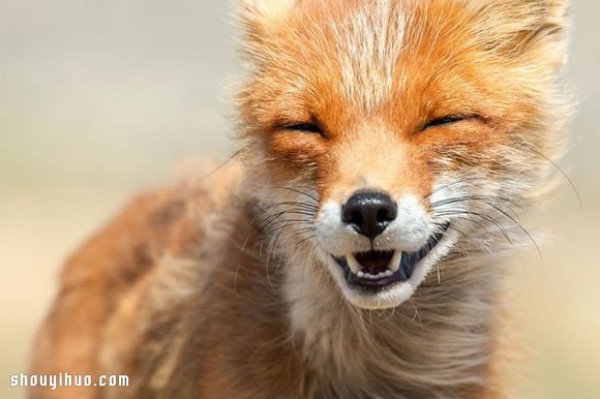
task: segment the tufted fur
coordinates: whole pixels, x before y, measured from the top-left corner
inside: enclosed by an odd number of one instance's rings
[[[510,351],[505,339],[501,258],[506,250],[527,245],[531,237],[518,221],[519,214],[547,187],[549,161],[562,153],[570,102],[558,79],[565,60],[567,0],[368,0],[238,0],[244,55],[250,74],[238,93],[240,157],[209,177],[141,196],[69,260],[62,276],[60,293],[37,338],[32,373],[129,374],[134,386],[121,389],[87,389],[31,390],[32,399],[273,398],[305,398],[504,399],[510,397],[503,362]],[[421,277],[407,301],[387,309],[369,310],[352,302],[336,276],[337,269],[318,230],[329,225],[324,205],[342,203],[355,189],[379,188],[400,198],[412,197],[432,224],[452,223],[446,237],[423,263]],[[425,129],[428,121],[450,115],[465,117],[460,123]],[[318,125],[323,135],[289,129],[298,122]]]

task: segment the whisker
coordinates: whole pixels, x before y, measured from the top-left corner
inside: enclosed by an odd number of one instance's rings
[[[579,191],[573,181],[565,171],[555,162],[547,156],[542,153],[530,145],[523,143],[527,148],[529,150],[535,154],[542,158],[551,164],[559,173],[567,181],[575,195],[578,201],[578,204],[581,212],[583,212],[584,207],[583,206],[583,201]]]
[[[294,215],[307,216],[307,218],[297,219],[289,219],[290,222],[295,221],[299,222],[312,223],[312,215],[303,213],[292,213],[287,211],[283,211],[271,216],[266,220],[262,227],[263,231],[265,231],[274,224],[276,225],[282,221],[278,218],[289,215]]]
[[[284,202],[280,202],[272,204],[271,206],[277,207],[278,206],[289,206],[301,208],[311,210],[318,211],[318,206],[312,204],[300,202],[292,201],[288,201]]]
[[[196,181],[201,181],[213,175],[222,169],[228,164],[242,154],[243,154],[243,152],[247,150],[247,147],[242,147],[220,164],[213,169],[207,173],[197,178]]]
[[[480,180],[481,178],[477,176],[474,176],[470,177],[465,177],[442,186],[437,188],[430,193],[424,198],[428,199],[440,191],[448,189],[457,185],[462,184],[469,182],[476,181]]]
[[[273,188],[278,189],[288,190],[304,196],[312,200],[316,203],[320,202],[319,201],[316,197],[308,193],[303,191],[298,188],[293,187],[281,186],[273,186]]]
[[[529,239],[536,248],[542,265],[545,263],[541,249],[538,244],[533,237],[525,227],[513,217],[506,212],[500,208],[496,206],[491,204],[486,204],[491,207],[505,216],[515,224]]]
[[[456,203],[471,201],[483,202],[489,205],[488,200],[495,200],[508,203],[519,209],[523,208],[514,201],[507,198],[503,197],[480,195],[467,195],[469,196],[456,197],[438,201],[431,203],[432,208],[437,208],[443,206]],[[511,209],[511,212],[515,213],[514,210]]]
[[[440,213],[436,213],[436,216],[445,216],[462,215],[462,216],[466,215],[475,216],[488,221],[492,223],[501,231],[503,235],[512,246],[514,243],[508,234],[504,226],[496,219],[491,216],[472,211],[460,210],[455,210],[453,211],[444,211]]]

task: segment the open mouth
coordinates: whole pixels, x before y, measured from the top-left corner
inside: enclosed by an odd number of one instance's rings
[[[346,280],[349,284],[367,289],[378,289],[386,287],[396,283],[408,281],[413,275],[416,265],[427,256],[432,249],[439,243],[448,227],[449,226],[445,226],[444,230],[431,236],[427,243],[420,250],[415,252],[389,251],[374,251],[354,253],[341,258],[335,257],[336,262],[343,268]]]

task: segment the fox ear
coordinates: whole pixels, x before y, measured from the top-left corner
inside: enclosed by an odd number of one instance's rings
[[[237,11],[242,31],[242,46],[246,53],[255,54],[274,36],[301,0],[237,0]]]
[[[569,0],[507,0],[503,1],[489,0],[476,0],[482,8],[479,11],[486,15],[485,24],[493,34],[489,36],[489,46],[511,56],[523,56],[546,65],[555,72],[561,68],[567,62],[567,54],[569,15]]]
[[[237,0],[238,8],[242,17],[245,18],[265,23],[274,22],[281,18],[286,16],[300,0]]]

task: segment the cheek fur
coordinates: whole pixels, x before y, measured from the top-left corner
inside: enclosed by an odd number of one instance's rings
[[[266,139],[268,151],[272,154],[274,160],[280,160],[284,162],[300,166],[308,163],[313,164],[326,153],[328,147],[324,144],[324,140],[320,135],[315,133],[293,132],[276,132],[270,134]]]
[[[324,139],[317,134],[297,132],[273,132],[271,133],[266,133],[258,140],[251,144],[251,147],[257,148],[261,148],[261,165],[259,165],[260,170],[271,177],[270,180],[275,180],[282,185],[286,185],[299,179],[305,181],[309,179],[312,187],[322,158],[326,157],[327,149],[326,145],[322,141]]]

